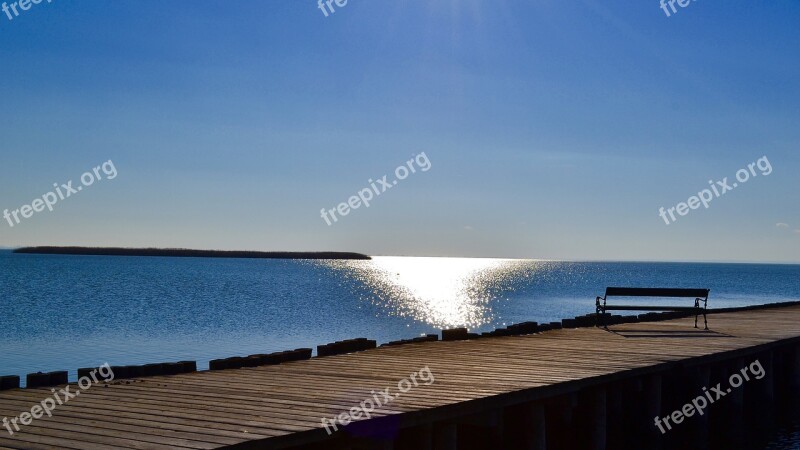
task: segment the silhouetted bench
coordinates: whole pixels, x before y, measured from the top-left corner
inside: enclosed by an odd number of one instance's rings
[[[705,329],[708,330],[707,318],[706,314],[709,289],[652,288],[607,287],[604,297],[596,297],[596,309],[598,320],[598,326],[602,325],[607,329],[605,318],[607,311],[664,311],[691,312],[695,314],[695,327],[696,329],[699,315],[704,315]],[[672,306],[618,305],[607,305],[607,298],[612,297],[659,297],[682,298],[695,298],[694,306]],[[704,304],[701,308],[700,304],[701,300]]]

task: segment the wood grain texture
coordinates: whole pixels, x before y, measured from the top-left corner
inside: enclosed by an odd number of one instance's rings
[[[595,328],[563,329],[532,335],[445,342],[423,342],[271,366],[115,381],[108,385],[96,385],[55,410],[52,417],[39,419],[12,436],[0,427],[0,449],[207,449],[252,443],[261,448],[276,448],[291,443],[314,442],[328,438],[320,421],[346,411],[388,387],[393,394],[398,392],[397,382],[428,366],[436,379],[430,386],[423,383],[373,412],[374,422],[402,428],[558,395],[608,381],[654,372],[673,364],[697,364],[738,355],[745,357],[772,346],[800,340],[800,306],[714,314],[711,332],[693,329],[694,318],[657,322],[616,325],[609,332]],[[0,417],[14,418],[51,395],[49,388],[0,391]]]

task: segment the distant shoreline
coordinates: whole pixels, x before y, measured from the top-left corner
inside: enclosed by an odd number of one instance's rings
[[[242,251],[201,250],[181,249],[133,248],[99,247],[71,247],[41,246],[39,247],[26,247],[15,249],[12,253],[29,254],[72,255],[95,256],[138,256],[161,257],[190,257],[213,258],[237,258],[260,259],[330,259],[353,260],[370,260],[370,256],[352,252],[276,252]]]

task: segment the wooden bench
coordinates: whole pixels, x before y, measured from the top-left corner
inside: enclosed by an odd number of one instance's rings
[[[702,314],[704,316],[705,330],[709,330],[706,315],[708,298],[710,289],[649,288],[607,287],[605,295],[596,299],[597,326],[603,325],[606,329],[605,316],[608,311],[667,311],[690,312],[695,313],[695,328],[697,328],[698,317]],[[695,298],[694,306],[667,306],[623,305],[607,305],[607,299],[612,296],[629,297],[658,297],[681,298]],[[703,306],[699,306],[702,300]]]

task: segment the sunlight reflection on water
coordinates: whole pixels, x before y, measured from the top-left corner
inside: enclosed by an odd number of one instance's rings
[[[537,261],[525,260],[461,258],[375,257],[370,261],[327,261],[322,263],[342,272],[348,277],[359,282],[371,291],[368,300],[398,316],[411,318],[437,327],[464,326],[472,328],[491,322],[495,317],[491,303],[502,299],[502,295],[511,291],[509,280],[527,277],[538,267]]]

